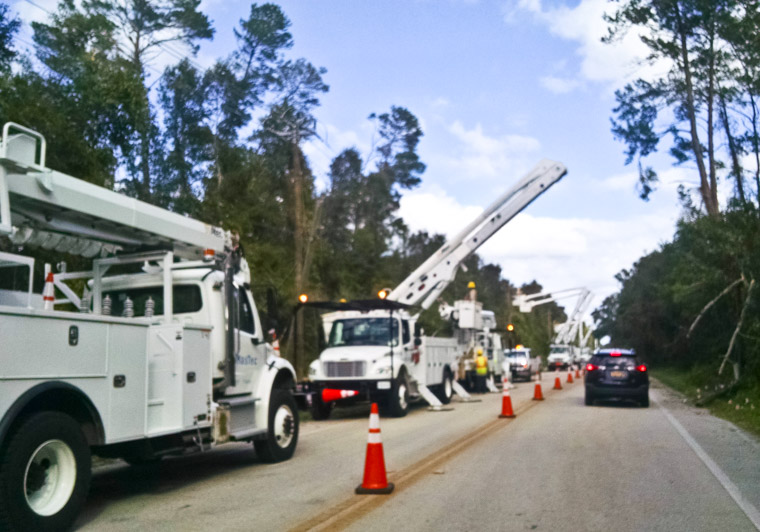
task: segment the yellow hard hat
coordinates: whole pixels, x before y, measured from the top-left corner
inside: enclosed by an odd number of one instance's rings
[[[482,356],[483,352],[482,348],[478,348],[477,350],[477,354]]]
[[[471,281],[471,282],[468,283],[467,287],[468,289],[472,289],[476,287],[475,283]]]

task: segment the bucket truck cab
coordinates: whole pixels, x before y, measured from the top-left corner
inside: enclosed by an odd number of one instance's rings
[[[0,293],[0,517],[0,530],[64,530],[72,526],[89,490],[91,454],[139,463],[208,449],[232,441],[252,442],[259,456],[268,462],[291,458],[298,440],[298,415],[293,393],[296,372],[263,341],[262,329],[250,288],[250,270],[227,232],[45,168],[45,138],[21,126],[6,123],[0,145],[0,232],[17,247],[46,249],[93,259],[91,272],[47,271],[44,305],[32,291],[33,258],[0,252],[0,277],[15,268],[28,269],[25,285]]]
[[[352,310],[329,313],[322,317],[327,347],[309,367],[309,376],[312,386],[312,414],[315,419],[327,419],[335,403],[322,401],[322,391],[326,389],[359,391],[353,400],[368,400],[383,405],[387,413],[396,417],[406,415],[410,403],[423,399],[448,405],[453,394],[453,381],[459,356],[457,342],[453,339],[425,337],[416,325],[416,319],[405,310],[396,311],[376,309],[363,311]]]

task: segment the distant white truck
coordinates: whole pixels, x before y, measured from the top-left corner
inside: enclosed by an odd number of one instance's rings
[[[564,370],[570,368],[574,361],[575,355],[573,346],[569,345],[552,344],[550,347],[550,351],[547,360],[547,365],[549,370],[557,370],[561,369]]]
[[[66,530],[74,521],[89,490],[91,454],[139,463],[208,449],[219,444],[235,441],[253,442],[258,455],[269,462],[291,458],[298,440],[299,420],[293,393],[296,372],[264,342],[261,325],[251,292],[249,267],[224,231],[44,168],[45,142],[41,135],[12,123],[4,127],[0,151],[0,231],[17,246],[36,247],[94,258],[92,271],[52,274],[52,284],[63,297],[41,308],[39,296],[32,293],[33,258],[7,253],[0,254],[0,275],[8,275],[12,267],[29,269],[28,285],[22,290],[5,290],[0,299],[0,530]]]

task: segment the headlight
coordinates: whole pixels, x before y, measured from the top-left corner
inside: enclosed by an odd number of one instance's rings
[[[316,375],[317,373],[316,365],[314,364],[313,364],[309,366],[309,375],[312,376]]]
[[[377,369],[376,367],[375,372],[382,375],[383,374],[390,373],[391,371],[391,367],[389,366],[383,366],[378,368]]]

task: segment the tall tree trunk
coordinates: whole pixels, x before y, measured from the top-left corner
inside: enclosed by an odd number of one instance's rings
[[[294,264],[296,294],[299,295],[304,292],[304,230],[303,221],[304,217],[303,180],[300,150],[298,140],[294,139],[292,146],[292,154],[293,160],[291,177],[293,200],[294,244]],[[302,366],[304,329],[303,319],[297,319],[296,324],[296,330],[294,362],[297,377],[303,377],[303,370]]]
[[[687,37],[680,10],[680,6],[675,5],[675,13],[678,23],[678,37],[680,41],[680,49],[685,81],[686,99],[686,105],[690,126],[691,144],[700,177],[700,191],[707,213],[712,216],[719,216],[717,201],[713,201],[713,197],[708,179],[707,171],[703,158],[702,148],[698,132],[694,93],[690,62],[688,55],[688,46]]]
[[[735,179],[737,193],[742,204],[746,204],[746,197],[744,189],[743,176],[743,171],[739,157],[738,150],[735,137],[732,133],[728,116],[727,107],[724,94],[721,93],[719,97],[720,111],[720,117],[727,139],[731,160],[732,167],[731,172]]]
[[[749,91],[751,107],[752,109],[752,122],[753,134],[752,141],[756,167],[755,168],[755,179],[757,200],[760,207],[760,139],[758,129],[758,108],[755,96],[751,91]]]
[[[710,29],[709,49],[710,53],[708,73],[708,90],[707,95],[708,147],[709,177],[711,198],[715,206],[718,207],[717,188],[717,175],[715,154],[714,133],[715,133],[714,120],[715,82],[715,74],[714,25],[714,21],[711,20]]]

